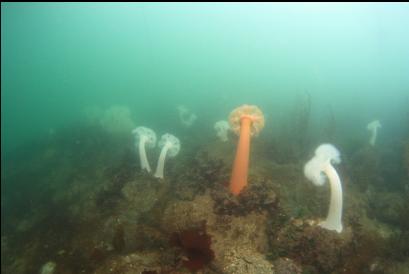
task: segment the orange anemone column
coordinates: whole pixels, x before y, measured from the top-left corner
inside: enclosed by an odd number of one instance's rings
[[[235,158],[229,187],[232,194],[237,196],[247,184],[248,170],[249,159],[250,145],[250,127],[252,122],[251,118],[247,116],[243,116],[240,120],[240,133],[238,145]]]

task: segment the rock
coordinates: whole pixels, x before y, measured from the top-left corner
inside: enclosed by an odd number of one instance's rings
[[[160,252],[139,252],[137,253],[133,253],[123,256],[117,256],[113,257],[105,262],[104,264],[97,268],[94,274],[105,274],[120,273],[124,274],[145,273],[161,273],[162,265],[164,263],[169,263],[161,256]]]
[[[275,268],[276,274],[301,274],[302,272],[302,268],[293,260],[288,258],[282,257],[283,258],[276,259],[273,263],[273,264]]]
[[[272,264],[265,259],[263,255],[250,249],[244,248],[238,248],[230,249],[225,255],[223,259],[223,264],[219,269],[221,273],[228,274],[272,274],[276,273]]]
[[[261,178],[255,178],[238,196],[234,196],[229,192],[227,188],[220,185],[212,190],[212,197],[215,201],[215,211],[219,214],[236,215],[234,216],[244,215],[253,212],[261,212],[266,211],[274,214],[277,207],[278,201],[277,195],[272,188],[272,184]]]
[[[211,268],[223,273],[272,273],[273,266],[265,259],[263,254],[268,250],[268,242],[266,232],[266,227],[268,218],[268,214],[264,212],[252,212],[243,216],[217,215],[213,211],[214,202],[208,192],[204,195],[198,196],[192,201],[180,201],[174,202],[168,206],[163,216],[162,223],[162,229],[169,233],[178,232],[201,227],[205,224],[207,233],[211,238],[211,248],[214,252],[214,259],[211,263]]]
[[[285,256],[303,265],[310,266],[317,268],[317,271],[324,273],[330,273],[342,264],[351,254],[352,236],[352,231],[349,227],[345,227],[342,233],[339,233],[321,228],[316,222],[300,221],[296,219],[288,223],[277,232],[273,238],[271,243],[273,250],[277,250],[278,256]]]

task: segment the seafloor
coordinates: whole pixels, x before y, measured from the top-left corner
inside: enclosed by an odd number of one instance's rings
[[[372,147],[363,140],[340,143],[343,162],[336,167],[341,177],[344,193],[343,233],[338,233],[323,229],[316,225],[319,218],[325,218],[329,201],[329,187],[316,187],[303,176],[303,166],[316,148],[311,145],[301,153],[292,139],[272,138],[267,133],[252,142],[249,185],[238,197],[232,196],[227,189],[237,139],[230,135],[230,142],[221,142],[212,132],[196,134],[188,130],[179,132],[182,148],[179,155],[166,161],[164,179],[158,179],[140,169],[139,159],[131,134],[111,134],[98,125],[84,125],[51,131],[47,138],[25,145],[2,159],[1,198],[1,273],[60,273],[67,274],[90,273],[100,274],[111,273],[168,273],[295,274],[300,273],[401,274],[409,272],[409,140],[395,140]],[[156,167],[157,152],[147,151],[151,166]]]

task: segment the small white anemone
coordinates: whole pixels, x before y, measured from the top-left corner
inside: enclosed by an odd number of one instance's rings
[[[156,142],[157,138],[155,132],[151,129],[144,127],[141,126],[134,129],[132,132],[135,136],[136,140],[136,145],[138,146],[141,165],[141,169],[146,169],[149,173],[151,170],[147,157],[146,153],[145,146],[152,148],[156,146]]]
[[[224,120],[219,120],[221,121],[216,122],[214,126],[214,128],[216,131],[218,137],[224,142],[228,141],[228,136],[227,138],[228,131],[230,128],[230,126],[228,122]]]
[[[378,128],[380,128],[382,127],[379,121],[380,120],[374,120],[367,125],[367,128],[370,132],[371,130],[371,137],[369,143],[373,146],[374,146],[376,141]]]
[[[158,160],[156,171],[154,175],[155,177],[163,179],[164,169],[164,165],[166,157],[174,157],[179,153],[180,149],[180,142],[178,138],[170,134],[166,133],[166,134],[162,135],[158,145],[163,148],[162,149]]]
[[[331,192],[329,211],[326,220],[320,223],[321,227],[331,230],[335,230],[339,233],[343,231],[342,218],[342,188],[340,179],[336,171],[332,165],[332,163],[336,164],[340,163],[340,153],[332,144],[321,144],[315,151],[315,156],[308,162],[305,164],[304,171],[305,176],[317,186],[322,186],[325,182],[327,177],[329,180]]]
[[[179,105],[177,108],[179,113],[179,117],[183,125],[189,127],[195,122],[197,118],[196,114],[192,113],[189,109],[182,105]]]
[[[53,274],[55,272],[56,264],[55,262],[50,261],[46,263],[41,267],[41,268],[39,273],[42,274]]]
[[[135,127],[135,125],[131,117],[131,111],[128,107],[119,105],[115,105],[105,110],[101,118],[100,116],[99,122],[103,129],[113,134],[126,134],[130,131]]]

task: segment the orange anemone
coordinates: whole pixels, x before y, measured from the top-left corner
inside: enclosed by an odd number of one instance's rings
[[[240,193],[247,184],[248,171],[250,147],[250,140],[252,136],[257,136],[264,126],[264,117],[261,111],[257,106],[251,105],[242,105],[231,112],[229,119],[230,125],[234,132],[239,135],[239,139],[230,182],[230,192],[234,195],[239,195]]]

